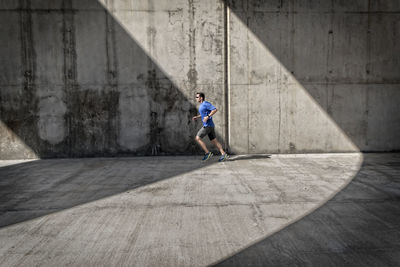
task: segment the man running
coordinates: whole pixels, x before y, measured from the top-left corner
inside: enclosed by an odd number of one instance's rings
[[[200,103],[199,110],[200,115],[194,116],[191,120],[196,120],[202,118],[203,126],[198,132],[195,139],[204,151],[205,155],[202,161],[206,161],[212,157],[213,153],[209,151],[206,145],[202,140],[207,134],[210,140],[219,150],[221,154],[220,159],[219,157],[219,162],[223,162],[229,157],[223,149],[221,144],[217,141],[214,128],[215,126],[213,122],[212,117],[217,111],[216,107],[214,107],[209,101],[205,101],[205,97],[204,93],[196,93],[196,102]]]

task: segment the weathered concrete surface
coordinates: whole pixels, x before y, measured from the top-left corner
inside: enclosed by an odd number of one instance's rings
[[[46,157],[63,157],[148,154],[192,154],[200,151],[193,139],[201,123],[192,123],[190,119],[196,114],[195,93],[201,89],[220,110],[215,118],[219,134],[225,129],[224,97],[221,93],[224,89],[223,3],[210,0],[201,2],[177,0],[162,4],[155,1],[102,1],[92,0],[38,1],[23,0],[19,1],[0,1],[0,34],[2,41],[0,48],[0,58],[2,63],[0,67],[0,141],[1,145],[0,158],[7,159]]]
[[[287,153],[369,151],[400,150],[399,73],[400,56],[399,5],[397,0],[379,1],[360,0],[355,2],[338,0],[324,1],[241,0],[237,1],[191,0],[158,1],[150,0],[108,0],[4,1],[0,2],[0,61],[0,159],[122,155],[195,154],[200,151],[193,139],[201,123],[191,123],[190,118],[197,112],[193,96],[200,89],[220,109],[215,118],[220,139],[235,153]]]
[[[326,204],[311,214],[281,231],[241,251],[216,266],[400,266],[400,154],[364,154],[364,160],[359,172],[350,184]]]
[[[238,153],[294,153],[316,151],[387,151],[400,149],[400,106],[398,105],[400,97],[400,33],[400,10],[398,1],[342,1],[338,0],[326,1],[313,0],[309,1],[290,1],[273,0],[267,1],[247,0],[227,1],[230,9],[229,17],[230,89],[229,137],[231,150]]]
[[[76,266],[202,266],[214,263],[285,227],[323,204],[356,176],[362,161],[362,154],[322,154],[318,155],[296,155],[263,157],[247,156],[238,156],[227,162],[218,164],[216,160],[202,165],[198,157],[150,157],[99,159],[60,159],[25,162],[0,168],[1,185],[0,204],[0,266],[28,265],[55,266],[71,265]],[[370,197],[360,188],[360,197]],[[385,167],[378,164],[376,172]],[[388,162],[397,162],[393,157]]]

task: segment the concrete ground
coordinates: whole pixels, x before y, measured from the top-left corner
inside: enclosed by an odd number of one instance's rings
[[[348,154],[332,154],[235,156],[228,162],[218,163],[216,158],[205,164],[199,161],[199,157],[159,157],[60,159],[29,161],[0,161],[0,266],[201,266],[217,264],[227,266],[313,266],[394,266],[400,263],[400,154],[364,154],[352,153]]]

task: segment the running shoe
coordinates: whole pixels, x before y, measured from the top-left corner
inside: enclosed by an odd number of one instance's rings
[[[221,156],[218,161],[221,162],[222,162],[228,159],[229,157],[230,156],[226,153],[222,155]]]
[[[211,152],[209,152],[205,154],[202,160],[202,161],[206,161],[210,159],[213,155],[213,153]]]

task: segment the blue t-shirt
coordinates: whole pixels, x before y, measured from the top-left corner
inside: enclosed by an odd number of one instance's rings
[[[211,113],[211,111],[216,109],[210,102],[204,101],[203,101],[200,106],[199,108],[199,112],[201,116],[202,122],[204,118],[205,117]],[[214,127],[214,124],[211,116],[211,119],[210,117],[205,124],[203,121],[203,125],[206,127]]]

